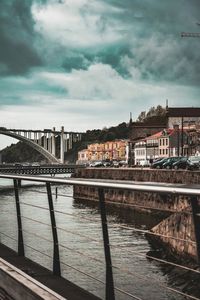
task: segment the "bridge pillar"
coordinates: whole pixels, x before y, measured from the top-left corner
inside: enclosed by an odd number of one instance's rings
[[[64,126],[62,126],[61,129],[60,144],[60,159],[61,163],[64,163]]]
[[[43,146],[46,151],[47,149],[47,133],[45,132],[43,136]]]
[[[64,147],[64,152],[67,152],[68,150],[68,134],[65,134]]]
[[[81,141],[81,134],[79,132],[78,137],[78,141]]]
[[[51,139],[51,145],[52,153],[55,157],[56,156],[55,141],[55,127],[53,127],[53,129]]]
[[[37,132],[34,132],[34,142],[37,143]]]
[[[52,149],[51,145],[52,147],[51,142],[51,133],[52,132],[48,133],[48,150],[51,154],[52,153]]]
[[[72,142],[75,143],[76,141],[76,134],[73,134],[72,137]]]
[[[73,135],[71,132],[69,135],[69,149],[72,149],[72,145]]]
[[[41,132],[38,132],[38,143],[41,147],[42,143],[41,136],[42,136]]]

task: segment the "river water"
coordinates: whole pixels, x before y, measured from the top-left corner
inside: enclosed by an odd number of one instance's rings
[[[187,293],[193,293],[199,296],[198,292],[199,288],[194,281],[194,277],[188,272],[147,259],[145,254],[152,249],[144,234],[136,232],[130,228],[136,226],[143,229],[148,228],[149,224],[149,220],[134,214],[132,220],[120,216],[118,212],[114,211],[109,211],[108,216],[109,230],[114,278],[114,283],[118,290],[115,291],[117,300],[135,299],[132,295],[145,300],[156,300],[189,299],[172,291],[168,288],[174,288]],[[73,188],[70,186],[58,186],[58,198],[53,197],[56,220],[58,231],[62,276],[103,299],[105,299],[104,293],[105,269],[101,227],[99,211],[97,207],[88,206],[83,203],[77,202],[73,199]],[[24,231],[25,255],[29,258],[52,270],[52,238],[46,191],[46,187],[34,184],[32,187],[27,187],[20,190],[21,211]],[[17,227],[15,203],[13,190],[1,191],[0,198],[0,210],[1,214],[0,221],[0,238],[2,243],[17,251],[17,245],[16,241],[17,233]],[[0,187],[11,185],[12,181],[0,180]],[[52,192],[54,193],[56,187],[52,185]],[[123,290],[126,294],[122,293],[119,289]],[[41,210],[38,206],[45,208]],[[84,273],[91,275],[87,277]],[[99,281],[94,280],[96,277]],[[79,269],[82,273],[78,272]]]

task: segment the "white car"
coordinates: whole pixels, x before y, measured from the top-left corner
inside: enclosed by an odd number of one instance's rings
[[[150,166],[150,164],[148,160],[143,160],[141,161],[140,162],[140,166],[144,166],[142,167],[146,166]]]
[[[90,163],[90,167],[102,167],[103,165],[101,161],[98,161]]]

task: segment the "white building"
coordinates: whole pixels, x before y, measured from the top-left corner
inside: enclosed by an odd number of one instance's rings
[[[134,149],[134,164],[137,165],[143,165],[145,164],[147,159],[147,155],[146,140],[144,139],[142,140],[141,140],[136,143],[135,142]]]

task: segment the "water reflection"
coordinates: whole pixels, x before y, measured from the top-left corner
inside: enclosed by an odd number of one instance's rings
[[[145,235],[121,226],[121,223],[138,228],[150,228],[159,221],[159,215],[152,217],[146,214],[140,214],[127,210],[115,209],[109,206],[108,213],[108,218],[110,239],[115,286],[119,289],[126,291],[126,295],[118,290],[116,292],[116,300],[134,299],[128,294],[131,294],[142,299],[168,300],[177,299],[186,299],[185,297],[165,288],[166,285],[177,288],[185,292],[198,294],[199,287],[197,283],[198,274],[196,277],[188,272],[169,266],[164,265],[146,258],[146,252],[155,250],[149,243]],[[68,186],[58,186],[58,192],[60,196],[56,199],[54,194],[54,206],[58,231],[58,236],[60,248],[60,252],[62,275],[67,279],[95,294],[104,299],[105,268],[100,217],[98,208],[96,204],[84,204],[79,201],[75,201],[72,196],[72,187]],[[52,270],[52,258],[53,254],[52,245],[52,237],[46,192],[45,186],[34,186],[20,190],[20,196],[25,246],[25,253],[27,257],[38,262],[47,268]],[[17,225],[16,220],[14,196],[13,192],[1,192],[0,202],[1,210],[0,226],[1,230],[1,242],[16,250]],[[51,189],[55,193],[55,185]],[[90,277],[84,275],[84,273],[90,275]],[[96,277],[99,281],[92,279]],[[79,269],[82,273],[78,272]]]

